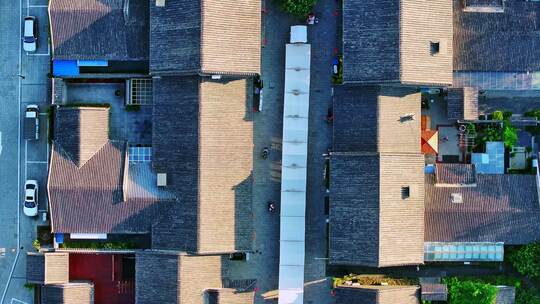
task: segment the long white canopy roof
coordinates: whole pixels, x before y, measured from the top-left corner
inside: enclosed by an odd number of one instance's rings
[[[307,164],[307,154],[309,107],[310,67],[311,48],[309,44],[286,44],[286,51],[285,82],[283,124],[282,176],[281,183],[280,249],[279,284],[279,304],[299,304],[303,303],[305,245],[305,219]]]

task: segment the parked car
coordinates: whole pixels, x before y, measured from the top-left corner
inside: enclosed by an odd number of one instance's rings
[[[27,180],[25,184],[25,196],[23,208],[23,213],[27,216],[32,217],[38,215],[38,182],[35,180]]]
[[[31,104],[26,107],[24,123],[24,138],[27,140],[39,140],[39,106],[35,104]]]
[[[263,99],[263,83],[262,79],[258,76],[256,78],[255,76],[253,83],[254,87],[253,102],[253,110],[254,112],[258,112],[262,111]]]
[[[37,21],[35,17],[33,16],[28,16],[24,18],[24,29],[23,34],[24,32],[23,41],[23,47],[24,51],[29,52],[35,52],[37,49]]]

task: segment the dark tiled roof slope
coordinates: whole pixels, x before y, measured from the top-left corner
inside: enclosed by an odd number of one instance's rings
[[[472,13],[463,11],[462,1],[454,0],[454,71],[490,71],[515,72],[536,71],[540,70],[540,2],[511,0],[505,1],[504,13]]]
[[[174,252],[146,251],[137,253],[136,258],[136,304],[158,303],[204,304],[205,289],[222,288],[222,278],[227,275],[227,266],[224,258],[218,255],[202,256],[191,256]],[[247,304],[252,302],[243,302]]]
[[[372,155],[333,155],[331,161],[331,200],[329,217],[330,221],[329,242],[331,262],[345,264],[357,264],[374,266],[378,265],[379,255],[379,185],[380,179],[379,157],[375,154]]]
[[[374,1],[346,0],[343,4],[343,77],[345,83],[371,83],[396,82],[416,84],[420,83],[435,84],[450,84],[452,80],[452,5],[448,1],[442,0],[431,1],[428,6],[424,1],[414,0],[392,0]],[[439,53],[432,53],[431,42],[440,42]]]
[[[335,97],[333,105],[334,120],[333,123],[333,141],[334,151],[346,152],[361,151],[377,151],[377,124],[378,106],[377,101],[379,89],[375,86],[367,87],[337,86],[335,89]]]
[[[404,304],[419,304],[419,290],[418,286],[363,286],[357,287],[339,286],[336,290],[336,304],[397,304],[395,303]]]
[[[156,7],[155,1],[149,0],[150,2],[150,72],[155,74],[160,73],[175,73],[179,72],[188,73],[193,73],[199,71],[201,62],[200,44],[201,42],[201,5],[200,1],[194,0],[167,0],[165,7]]]
[[[94,304],[94,288],[93,284],[89,283],[68,283],[66,284],[60,284],[46,285],[41,288],[41,304]]]
[[[156,173],[167,173],[167,188],[171,189],[178,196],[178,205],[167,212],[161,214],[161,219],[152,227],[152,246],[155,248],[197,251],[198,204],[197,204],[199,188],[198,183],[198,157],[199,151],[198,140],[199,128],[198,124],[199,102],[199,82],[198,77],[164,77],[153,81],[154,98],[152,152],[153,165]]]
[[[474,120],[478,119],[478,88],[468,87],[462,88],[452,88],[448,90],[448,106],[447,110],[448,118],[452,120]]]
[[[125,5],[126,1],[118,0],[50,0],[49,11],[51,30],[51,37],[54,59],[93,60],[109,60],[132,61],[148,60],[148,1],[129,1],[127,7]]]
[[[474,184],[476,181],[476,175],[474,165],[468,164],[459,164],[443,163],[439,163],[435,165],[436,171],[437,184],[462,185]]]
[[[532,241],[540,240],[540,210],[535,176],[529,175],[504,175],[500,174],[488,175],[477,175],[477,187],[435,187],[435,175],[429,174],[425,177],[426,182],[425,187],[426,192],[425,201],[425,242],[503,242],[509,245],[525,244]],[[451,193],[461,193],[463,203],[452,203]]]
[[[400,76],[399,45],[399,12],[400,0],[371,1],[355,0],[345,0],[343,4],[343,81],[398,81]]]

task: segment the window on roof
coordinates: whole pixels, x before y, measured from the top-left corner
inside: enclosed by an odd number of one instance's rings
[[[410,196],[410,187],[408,186],[402,186],[401,189],[401,195],[403,200],[404,198],[404,200],[409,198]]]
[[[434,55],[439,53],[440,51],[440,42],[436,41],[431,41],[430,44],[430,51],[431,55]]]

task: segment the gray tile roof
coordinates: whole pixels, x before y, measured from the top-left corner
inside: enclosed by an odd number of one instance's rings
[[[437,163],[435,166],[436,170],[436,181],[437,185],[452,185],[456,186],[476,184],[476,174],[474,166],[475,165],[467,164]]]
[[[357,86],[336,86],[333,109],[334,115],[334,127],[333,131],[334,151],[347,152],[360,151],[373,152],[420,153],[420,118],[421,114],[420,103],[420,94],[413,91],[409,88],[399,87]],[[401,121],[401,119],[412,114],[413,120]]]
[[[169,188],[176,193],[179,200],[179,208],[164,216],[153,228],[153,248],[184,250],[202,252],[226,252],[251,249],[252,231],[251,196],[253,145],[253,133],[250,102],[246,95],[250,90],[248,80],[208,81],[199,82],[198,77],[164,77],[154,82],[154,126],[153,141],[154,165],[156,172],[164,172],[168,174]]]
[[[136,304],[157,303],[203,304],[207,295],[205,291],[224,288],[223,283],[229,276],[228,257],[217,255],[194,256],[170,251],[145,251],[136,253]],[[239,296],[232,296],[225,292],[220,296],[234,301],[224,303],[233,304],[248,304],[253,303],[253,293],[244,293]]]
[[[434,174],[427,174],[425,180],[425,242],[503,242],[508,245],[528,243],[540,239],[540,209],[535,175],[515,175],[483,174],[476,177],[477,187],[436,187]],[[461,194],[463,203],[452,203],[451,196],[454,192]]]
[[[423,263],[423,202],[424,198],[423,179],[424,157],[420,154],[375,154],[333,153],[331,161],[330,227],[329,234],[330,262],[335,264],[358,265],[380,267]],[[402,196],[402,187],[409,187],[410,197],[405,199]]]
[[[423,262],[423,173],[424,159],[420,151],[420,95],[407,88],[389,87],[357,87],[343,86],[336,88],[334,103],[334,151],[331,158],[330,197],[330,262],[336,264],[349,264],[381,267],[394,265],[417,264]],[[403,199],[404,192],[409,192],[410,197]]]
[[[447,115],[450,120],[477,120],[479,116],[478,111],[478,88],[468,87],[462,88],[452,88],[448,90],[448,102]]]
[[[419,304],[419,286],[362,286],[357,287],[339,286],[336,290],[336,304],[393,304],[397,303],[402,304]]]
[[[200,1],[188,0],[167,0],[165,7],[157,7],[154,0],[150,5],[150,73],[172,73],[176,72],[193,73],[198,72],[200,68],[201,56],[200,52],[201,22],[201,5]]]
[[[495,304],[514,304],[515,302],[516,292],[515,287],[511,286],[497,286],[497,294]]]
[[[343,4],[343,78],[346,83],[378,83],[387,82],[441,84],[450,84],[452,80],[452,7],[450,2],[442,0],[432,1],[427,6],[424,1],[414,0],[392,0],[376,1],[346,0]],[[439,54],[431,54],[431,42],[440,42],[440,50]]]
[[[448,293],[447,286],[446,284],[436,283],[421,283],[421,299],[424,301],[447,301]]]
[[[52,232],[63,233],[144,233],[150,231],[150,224],[153,220],[159,206],[157,199],[133,198],[123,202],[123,182],[126,163],[126,145],[122,142],[107,140],[108,132],[106,127],[100,128],[95,126],[108,126],[108,109],[102,108],[60,108],[56,110],[55,129],[55,139],[52,149],[48,183],[49,202],[51,211]]]
[[[106,60],[135,61],[148,60],[148,1],[99,0],[51,0],[49,4],[49,11],[51,30],[51,39],[54,59],[93,60]]]
[[[152,2],[150,9],[150,69],[153,74],[185,75],[201,72],[209,74],[215,73],[220,74],[249,75],[258,74],[260,70],[261,28],[261,0],[249,0],[240,2],[232,0],[223,1],[183,0],[167,0],[165,7],[158,7]]]
[[[454,71],[490,71],[513,72],[540,71],[540,33],[538,27],[540,20],[540,3],[536,2],[512,0],[505,1],[504,13],[477,13],[463,12],[461,0],[454,0]]]
[[[94,287],[92,283],[80,282],[71,282],[73,283],[45,285],[41,289],[41,304],[94,304]]]
[[[67,283],[69,280],[69,253],[38,253],[28,252],[26,262],[26,278],[28,282],[38,284],[52,284],[59,283],[57,284]]]

